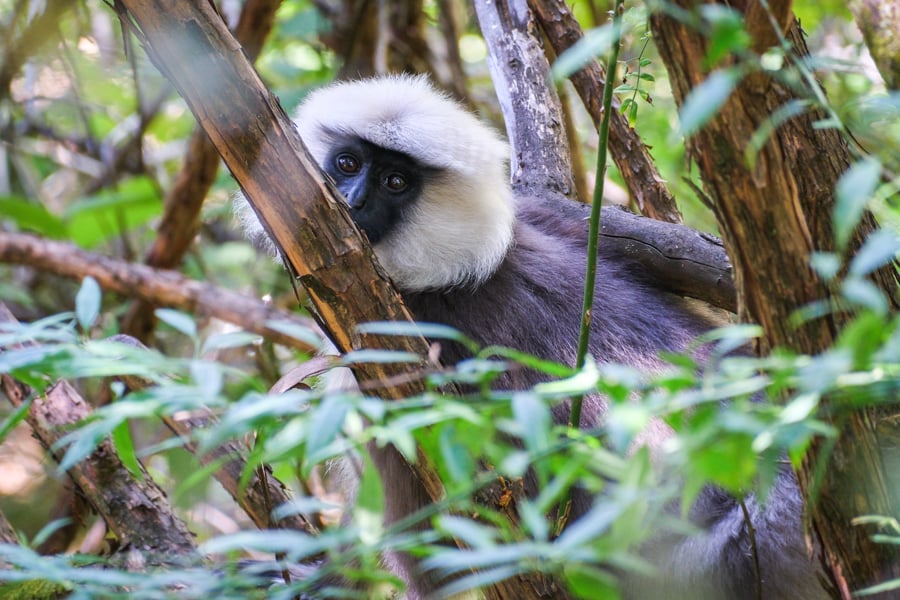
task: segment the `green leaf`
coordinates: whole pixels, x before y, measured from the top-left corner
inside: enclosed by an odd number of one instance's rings
[[[143,472],[135,451],[135,449],[127,421],[124,421],[112,430],[112,440],[119,457],[132,476],[139,480],[144,480]]]
[[[454,328],[445,325],[432,323],[393,321],[367,322],[358,326],[357,331],[361,333],[380,335],[422,337],[429,339],[443,339],[455,341],[463,345],[473,353],[478,351],[478,344]]]
[[[148,222],[160,214],[162,203],[157,188],[147,177],[140,177],[123,182],[113,191],[105,191],[71,205],[65,214],[64,218],[71,239],[81,247],[90,248]]]
[[[838,274],[842,265],[841,257],[833,253],[821,252],[813,252],[810,257],[810,265],[818,274],[821,277],[827,281],[833,280]]]
[[[879,160],[869,157],[852,165],[838,180],[835,191],[836,199],[833,214],[833,222],[836,246],[841,250],[845,248],[880,180],[882,166]]]
[[[221,392],[224,382],[223,378],[222,365],[213,361],[193,360],[190,365],[190,371],[192,379],[201,392],[202,398],[209,399],[214,398]]]
[[[8,196],[0,196],[0,215],[16,223],[19,229],[32,231],[45,237],[57,239],[65,237],[67,233],[66,227],[62,220],[47,210],[43,205],[20,198]]]
[[[850,277],[843,282],[841,289],[842,295],[853,304],[870,309],[878,315],[885,316],[888,312],[888,303],[883,292],[879,287],[865,278]]]
[[[261,339],[259,335],[253,333],[241,331],[215,334],[208,337],[204,342],[202,348],[202,353],[204,354],[215,351],[220,350],[236,348],[254,344]]]
[[[0,424],[0,444],[4,441],[9,433],[12,430],[27,417],[31,404],[31,400],[30,399],[24,402],[13,411],[6,416]]]
[[[550,538],[550,533],[549,522],[546,513],[535,503],[526,497],[518,500],[518,513],[525,531],[529,532],[534,539],[541,541],[548,541]]]
[[[79,290],[76,295],[76,301],[75,310],[76,318],[79,324],[84,331],[88,331],[95,322],[100,313],[102,296],[100,287],[96,280],[91,276],[85,277]]]
[[[563,573],[567,588],[579,598],[590,600],[600,599],[607,600],[618,600],[621,596],[618,591],[616,578],[612,574],[597,567],[578,563],[573,563],[565,567]]]
[[[403,363],[417,363],[421,361],[421,357],[415,353],[402,351],[386,350],[363,349],[349,352],[342,357],[341,361],[343,365],[347,366],[357,364],[380,364]]]
[[[854,257],[850,264],[849,271],[851,275],[862,277],[896,260],[900,247],[900,238],[895,231],[880,229],[870,234],[863,245]]]
[[[471,481],[474,468],[474,463],[467,449],[464,445],[457,442],[455,437],[456,429],[451,424],[442,429],[439,434],[438,443],[444,469],[448,474],[451,481],[456,482]]]
[[[582,68],[591,61],[608,52],[616,41],[614,31],[611,23],[586,32],[582,38],[559,56],[552,66],[551,75],[555,82],[560,82]]]
[[[885,337],[890,332],[883,319],[877,313],[865,311],[858,316],[841,331],[834,347],[839,348],[846,348],[853,354],[854,369],[867,370],[872,367],[871,362],[873,355],[880,350]]]
[[[274,330],[305,343],[314,348],[320,348],[324,340],[321,334],[309,328],[291,322],[275,320],[267,320],[264,325]]]
[[[361,529],[361,534],[364,538],[373,532],[380,533],[382,524],[381,517],[384,505],[382,484],[377,469],[372,465],[371,460],[367,454],[362,454],[361,458],[366,463],[363,469],[356,501],[355,518]]]
[[[494,530],[476,523],[472,520],[455,516],[445,515],[438,518],[437,525],[443,530],[450,534],[454,538],[462,541],[472,548],[482,548],[495,546]]]
[[[306,446],[306,462],[314,464],[324,458],[323,451],[333,442],[343,426],[345,418],[349,411],[350,407],[346,396],[339,394],[326,396],[320,405],[314,412],[308,423],[308,432]]]
[[[518,392],[513,395],[512,402],[513,417],[518,428],[518,432],[526,448],[534,455],[538,455],[550,446],[550,429],[552,425],[552,418],[548,406],[536,395],[532,393]]]
[[[592,392],[596,390],[600,377],[600,373],[593,357],[586,357],[584,367],[567,378],[541,383],[534,386],[534,391],[538,394],[551,397],[574,396]]]
[[[182,312],[170,309],[157,309],[154,314],[162,321],[181,333],[193,339],[197,337],[196,323],[190,315]]]
[[[718,111],[729,97],[741,78],[740,72],[735,69],[723,69],[712,72],[707,79],[690,91],[679,113],[681,135],[688,137],[700,130]]]
[[[624,510],[622,506],[613,501],[607,500],[595,504],[588,512],[568,527],[557,539],[554,544],[564,551],[574,551],[583,545],[589,544],[606,533]]]
[[[64,518],[55,519],[41,528],[31,541],[30,545],[33,549],[38,547],[51,537],[52,534],[73,522],[72,517],[66,517]]]
[[[707,51],[704,63],[708,68],[715,66],[727,55],[733,53],[739,53],[748,48],[752,39],[744,27],[744,16],[736,10],[722,5],[702,5],[699,10],[704,18],[711,26],[712,30],[709,36]]]

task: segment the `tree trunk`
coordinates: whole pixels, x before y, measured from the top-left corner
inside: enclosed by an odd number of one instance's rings
[[[791,317],[797,309],[830,296],[828,287],[809,266],[810,253],[833,247],[832,213],[834,184],[850,163],[847,145],[838,130],[813,127],[826,116],[815,108],[778,126],[750,166],[746,154],[749,140],[777,109],[797,97],[793,91],[761,71],[743,77],[714,118],[688,142],[689,153],[696,160],[734,266],[740,319],[759,323],[764,330],[760,351],[780,346],[813,355],[831,347],[843,323],[840,313],[796,325]],[[898,549],[872,542],[870,529],[851,525],[852,518],[867,514],[895,515],[876,443],[874,422],[870,410],[841,415],[831,410],[833,423],[841,435],[828,454],[824,439],[815,440],[797,474],[807,498],[813,491],[819,500],[809,507],[813,532],[821,544],[825,565],[842,597],[875,582],[900,575]],[[653,34],[667,68],[677,102],[682,106],[688,94],[710,75],[706,63],[707,40],[696,29],[671,16],[672,11],[652,15]],[[809,53],[790,11],[790,4],[771,2],[772,20],[756,0],[739,3],[754,41],[753,50],[761,54],[784,34],[799,57]],[[880,287],[893,297],[896,284],[889,272],[874,276]],[[856,246],[874,226],[871,218],[864,219],[852,246]],[[829,461],[822,482],[813,483],[817,465],[824,460]],[[681,8],[691,9],[691,0],[679,0]]]

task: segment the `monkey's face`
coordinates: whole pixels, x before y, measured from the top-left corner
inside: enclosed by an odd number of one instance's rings
[[[349,204],[351,215],[358,227],[364,231],[372,244],[376,244],[399,226],[420,197],[428,178],[434,174],[435,169],[424,166],[405,154],[384,149],[354,137],[336,144],[323,166]]]

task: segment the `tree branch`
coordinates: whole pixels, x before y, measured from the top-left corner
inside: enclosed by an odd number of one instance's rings
[[[244,329],[261,335],[277,343],[306,352],[316,352],[317,346],[287,335],[272,326],[273,322],[289,323],[318,333],[318,326],[311,320],[275,308],[232,291],[190,279],[176,272],[157,270],[146,266],[118,260],[84,251],[70,244],[52,241],[26,234],[0,232],[0,261],[24,265],[78,280],[90,276],[97,280],[101,287],[122,295],[139,299],[157,306],[167,306],[193,312],[201,312],[240,326]]]
[[[214,181],[221,158],[202,128],[196,126],[187,144],[184,161],[172,187],[166,195],[164,202],[164,211],[157,229],[158,234],[145,257],[145,264],[153,267],[171,269],[179,265],[195,237],[200,223],[200,209]],[[235,36],[244,48],[249,60],[255,60],[274,24],[275,13],[282,0],[250,0],[243,5],[239,20],[235,28]],[[152,333],[155,322],[152,305],[142,301],[132,304],[122,319],[122,331],[141,340],[147,340]]]
[[[524,0],[512,0],[508,2],[492,2],[488,0],[476,0],[475,7],[481,30],[489,51],[488,61],[494,85],[505,120],[507,135],[512,150],[510,169],[513,189],[519,195],[545,198],[549,195],[571,198],[575,193],[568,145],[560,101],[554,89],[549,85],[549,67],[543,51],[534,34],[536,26]]]
[[[682,218],[674,197],[670,193],[650,156],[644,143],[619,110],[619,101],[614,97],[613,104],[615,114],[611,116],[610,129],[609,152],[624,180],[641,213],[651,218],[674,223],[682,223]],[[584,37],[583,31],[566,3],[561,0],[529,0],[529,4],[549,42],[558,56]],[[597,128],[602,116],[602,90],[606,80],[604,69],[595,59],[569,77]]]

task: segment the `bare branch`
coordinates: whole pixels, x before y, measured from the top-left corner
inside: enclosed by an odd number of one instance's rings
[[[0,232],[0,260],[48,271],[62,276],[80,280],[87,276],[95,278],[102,288],[127,296],[137,298],[158,306],[167,306],[193,312],[198,311],[241,326],[245,330],[260,334],[273,341],[306,352],[315,352],[318,348],[305,341],[288,336],[272,326],[273,321],[287,323],[317,332],[319,327],[311,320],[275,308],[237,293],[209,284],[190,279],[176,272],[158,270],[145,266],[118,260],[84,251],[70,244],[52,241],[29,235]]]
[[[491,2],[487,0],[477,0],[475,7],[483,37],[488,45],[490,70],[506,124],[507,135],[512,149],[511,164],[512,188],[520,195],[544,198],[551,194],[571,198],[575,192],[569,150],[559,98],[552,86],[548,86],[549,68],[544,52],[534,35],[535,24],[524,0],[513,0],[509,2]]]
[[[897,90],[900,86],[900,26],[900,0],[851,0],[848,4],[858,26],[862,32],[867,46],[878,69],[885,81],[888,89]]]

